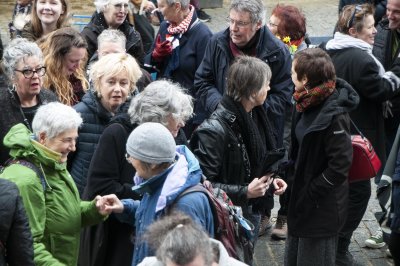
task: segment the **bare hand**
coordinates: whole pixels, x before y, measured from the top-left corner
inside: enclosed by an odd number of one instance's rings
[[[273,184],[275,189],[274,194],[277,195],[282,195],[285,191],[287,187],[287,183],[283,180],[280,178],[276,178],[273,180]]]
[[[260,177],[262,178],[254,178],[252,182],[248,185],[247,196],[247,198],[256,198],[264,196],[270,185],[273,179],[271,178],[273,174],[272,173],[267,175]]]
[[[113,212],[118,213],[122,213],[124,209],[124,207],[120,200],[118,199],[116,195],[112,194],[103,196],[96,196],[95,200],[96,202],[96,206],[97,208],[99,213],[103,215],[108,215],[112,213]]]

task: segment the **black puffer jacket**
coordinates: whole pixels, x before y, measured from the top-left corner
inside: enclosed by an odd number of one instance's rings
[[[291,193],[288,214],[288,230],[289,234],[296,237],[312,238],[336,236],[343,224],[347,215],[348,184],[347,179],[352,160],[352,148],[350,134],[350,122],[348,113],[356,107],[359,101],[359,97],[352,87],[346,81],[338,79],[336,83],[337,90],[322,103],[301,113],[296,111],[294,114],[292,128],[292,146],[290,159],[295,162],[294,176],[291,188]],[[303,136],[300,142],[297,136]]]
[[[33,242],[31,232],[21,197],[20,198],[17,186],[13,183],[4,179],[0,179],[0,260],[0,266],[13,265],[34,266]]]
[[[101,103],[99,98],[94,95],[93,90],[89,90],[83,97],[81,102],[72,107],[79,113],[80,113],[83,120],[83,124],[79,129],[79,138],[76,147],[76,151],[73,153],[72,158],[69,158],[70,164],[69,170],[74,180],[80,194],[82,196],[86,183],[88,171],[92,157],[97,147],[101,135],[112,117],[112,113],[105,109]]]
[[[98,48],[97,37],[101,34],[103,30],[108,29],[109,27],[105,20],[103,13],[99,13],[95,12],[92,17],[90,22],[84,28],[81,33],[86,40],[88,44],[88,58],[91,58]],[[144,51],[141,38],[139,33],[135,30],[133,26],[129,24],[127,19],[120,25],[121,26],[117,29],[123,32],[127,39],[126,46],[126,51],[136,59],[141,66],[143,66],[144,58]]]
[[[11,90],[6,87],[1,87],[0,90],[0,148],[0,165],[4,164],[5,161],[10,158],[9,154],[9,150],[3,144],[3,139],[12,126],[19,123],[24,123],[24,118],[21,112],[19,99],[17,93]],[[57,101],[57,97],[54,93],[50,91],[42,88],[38,96],[39,101],[38,106],[45,104],[49,102]],[[31,125],[32,121],[30,119],[29,124]]]

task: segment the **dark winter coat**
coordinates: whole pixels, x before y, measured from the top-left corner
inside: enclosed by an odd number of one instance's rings
[[[126,149],[126,142],[130,134],[136,126],[130,123],[129,115],[125,113],[121,113],[112,119],[112,123],[106,127],[99,140],[97,148],[92,158],[87,177],[87,184],[83,194],[83,199],[92,199],[97,195],[115,194],[119,199],[139,199],[139,196],[132,191],[133,181],[135,170],[129,162],[125,159]],[[130,225],[120,222],[112,214],[107,220],[96,226],[89,227],[84,229],[81,238],[79,264],[87,266],[105,266],[112,265],[131,266],[133,251],[132,237],[134,230]],[[180,140],[177,144],[185,144],[187,141],[185,137],[184,141]],[[185,133],[183,133],[182,129],[178,137]]]
[[[28,220],[21,197],[20,197],[18,188],[14,183],[4,179],[0,179],[0,218],[1,216],[0,225],[0,266],[15,265],[34,266],[33,242]]]
[[[170,55],[162,62],[158,63],[153,61],[151,55],[154,49],[154,42],[151,48],[145,59],[146,67],[150,66],[159,70],[158,78],[168,78],[182,85],[183,87],[188,89],[190,94],[194,96],[193,86],[195,75],[195,73],[203,58],[207,44],[211,37],[212,33],[206,24],[197,19],[196,11],[195,11],[187,32],[185,32],[179,40],[179,51],[179,67],[168,76],[165,72],[169,61],[172,60]],[[166,40],[166,35],[170,35],[167,30],[167,29],[170,24],[164,20],[161,24],[157,37],[160,36],[162,42]]]
[[[91,89],[86,93],[82,99],[82,101],[73,107],[81,116],[83,120],[83,124],[79,129],[79,138],[76,144],[76,150],[68,160],[70,165],[69,170],[74,180],[80,195],[82,196],[86,184],[88,171],[92,157],[97,147],[101,135],[104,129],[112,117],[112,113],[105,109],[100,100]]]
[[[11,90],[6,87],[2,87],[0,90],[0,113],[2,114],[0,117],[0,165],[4,164],[7,159],[10,158],[9,154],[9,150],[3,144],[3,139],[12,126],[19,123],[24,123],[24,117],[21,112],[19,99],[17,93]],[[38,96],[38,106],[45,104],[49,102],[57,101],[56,95],[50,91],[42,88]],[[28,121],[31,127],[32,121]]]
[[[84,28],[81,33],[86,40],[88,44],[88,58],[91,58],[96,51],[98,47],[97,39],[104,29],[108,29],[109,27],[106,22],[103,13],[99,13],[95,12],[92,17],[90,22]],[[143,65],[144,56],[144,52],[140,34],[135,30],[133,26],[129,24],[127,19],[117,28],[125,35],[127,40],[126,45],[126,51],[136,59],[140,65]]]
[[[382,103],[399,93],[399,88],[393,88],[391,80],[379,74],[379,68],[376,62],[367,52],[357,48],[346,48],[339,50],[329,50],[327,51],[331,57],[336,70],[337,77],[346,80],[354,89],[358,93],[360,100],[358,107],[354,110],[350,112],[350,117],[363,134],[369,139],[382,162],[384,164],[386,160],[385,135],[384,126],[384,119],[382,107]],[[400,78],[400,58],[395,65],[397,66],[390,70]],[[356,130],[352,127],[351,134],[358,134]]]
[[[292,146],[290,159],[294,161],[294,173],[291,186],[291,191],[288,214],[288,233],[294,237],[315,238],[336,236],[345,221],[347,213],[348,185],[347,179],[352,160],[352,148],[350,134],[350,122],[348,112],[356,107],[359,99],[357,94],[346,81],[338,79],[336,85],[337,90],[322,103],[316,107],[310,108],[302,113],[298,112],[294,113],[292,128]],[[298,124],[306,131],[298,130]],[[299,143],[298,135],[301,139]]]
[[[283,136],[285,109],[290,103],[293,87],[291,79],[291,56],[286,46],[279,40],[264,26],[259,31],[260,36],[257,46],[257,53],[256,57],[264,61],[270,66],[272,73],[272,78],[270,82],[270,89],[267,99],[264,104],[268,115],[273,125],[273,131],[278,141],[278,146],[282,146],[283,142]],[[229,29],[218,33],[213,36],[207,46],[203,60],[196,72],[195,80],[194,84],[198,99],[203,107],[197,112],[202,112],[206,119],[216,108],[224,93],[226,85],[226,79],[229,67],[234,59],[229,46]]]

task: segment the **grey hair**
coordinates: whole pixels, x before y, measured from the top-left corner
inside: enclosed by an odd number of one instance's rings
[[[238,56],[230,67],[228,71],[226,90],[226,94],[231,97],[238,102],[243,99],[250,99],[252,94],[258,93],[262,89],[265,84],[270,82],[272,74],[269,66],[265,62],[258,58],[249,56]]]
[[[167,126],[168,115],[172,115],[174,119],[181,119],[186,122],[193,114],[193,108],[192,97],[186,93],[184,89],[179,84],[164,80],[159,80],[151,83],[140,93],[132,99],[128,112],[132,123],[141,124],[145,122],[157,122]]]
[[[43,55],[41,50],[36,43],[27,40],[23,38],[17,38],[12,40],[4,51],[2,63],[4,72],[9,80],[13,80],[15,72],[15,67],[16,69],[18,63],[26,58],[34,56],[38,58],[43,65],[44,61]]]
[[[104,12],[108,4],[109,5],[111,1],[112,0],[95,0],[94,2],[95,8],[96,6],[97,13],[99,13]]]
[[[83,121],[79,113],[78,113],[71,107],[58,102],[53,102],[46,104],[39,107],[33,119],[32,124],[32,129],[34,134],[38,139],[40,133],[43,132],[45,133],[47,138],[52,139],[62,133],[68,130],[75,129],[79,128]]]
[[[102,31],[102,32],[98,37],[97,39],[98,47],[104,43],[106,42],[117,43],[121,44],[121,47],[125,49],[126,47],[126,37],[120,30],[114,29],[106,29]]]
[[[263,25],[265,24],[266,10],[264,3],[260,0],[232,0],[229,10],[234,10],[238,12],[249,12],[251,21],[253,23],[262,22],[262,26]]]
[[[211,266],[214,259],[212,243],[209,237],[200,226],[193,221],[192,218],[187,215],[176,211],[173,212],[156,221],[151,225],[150,225],[145,233],[143,238],[149,245],[152,249],[156,250],[157,259],[161,261],[165,265],[169,262],[173,262],[179,265],[185,265],[193,261],[197,256],[201,256],[204,260],[206,266]]]
[[[170,6],[177,2],[179,2],[181,4],[181,8],[184,10],[186,10],[189,6],[190,0],[166,0],[167,5]]]

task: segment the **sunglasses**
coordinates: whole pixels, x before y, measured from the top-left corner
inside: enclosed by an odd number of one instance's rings
[[[349,28],[353,25],[356,13],[360,12],[361,10],[362,12],[362,6],[360,5],[356,5],[351,17],[347,24],[348,29]]]

